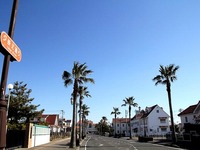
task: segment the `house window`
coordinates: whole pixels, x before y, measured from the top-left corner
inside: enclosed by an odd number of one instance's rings
[[[121,125],[124,127],[124,124]]]
[[[188,122],[188,118],[186,116],[185,118],[185,122]]]
[[[166,123],[166,119],[162,118],[161,120],[160,118],[160,123]]]
[[[156,110],[157,113],[159,113],[159,110]]]
[[[92,128],[92,124],[89,124],[89,128]]]
[[[166,132],[167,130],[167,128],[161,128],[161,132]]]
[[[117,127],[119,127],[119,124],[117,124]]]
[[[119,130],[117,130],[118,135],[119,134]]]

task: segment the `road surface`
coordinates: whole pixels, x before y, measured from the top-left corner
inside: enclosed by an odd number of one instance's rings
[[[96,135],[88,135],[87,140],[86,138],[82,144],[81,143],[80,150],[182,150],[179,148],[169,147],[156,144],[148,143],[143,143],[137,142],[133,140],[129,140],[120,138],[118,139],[119,138],[108,137]]]

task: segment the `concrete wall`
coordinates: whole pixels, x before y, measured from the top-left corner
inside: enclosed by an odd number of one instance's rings
[[[25,147],[28,148],[34,147],[40,145],[45,144],[50,142],[50,128],[47,126],[35,125],[31,123],[27,126],[26,140],[25,143]]]

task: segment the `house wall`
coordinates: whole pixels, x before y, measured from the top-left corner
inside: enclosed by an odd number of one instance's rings
[[[183,115],[179,118],[181,118],[181,122],[182,126],[183,127],[185,123],[188,123],[195,124],[195,116],[197,115],[193,114],[185,114],[187,115]]]
[[[129,136],[129,124],[125,122],[120,122],[122,123],[116,123],[116,134],[125,134],[125,136]],[[113,123],[113,124],[114,134],[115,132],[115,123]]]
[[[162,107],[156,106],[152,112],[148,115],[147,126],[147,131],[148,135],[164,135],[168,132],[170,131],[169,124],[169,117],[167,113],[162,110],[164,109],[160,108]],[[165,121],[166,122],[161,121],[160,118],[166,118]],[[163,130],[161,130],[161,127],[163,127]],[[166,131],[164,131],[164,128],[166,128]]]

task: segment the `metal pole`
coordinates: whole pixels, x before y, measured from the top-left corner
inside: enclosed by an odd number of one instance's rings
[[[11,55],[9,54],[5,54],[4,58],[4,62],[3,64],[1,80],[0,91],[0,150],[4,150],[6,146],[6,130],[7,112],[7,103],[5,99],[6,87],[8,74],[9,66]],[[14,34],[14,30],[16,18],[17,9],[18,5],[18,0],[14,0],[13,2],[12,11],[11,15],[9,28],[8,35],[13,39]]]

